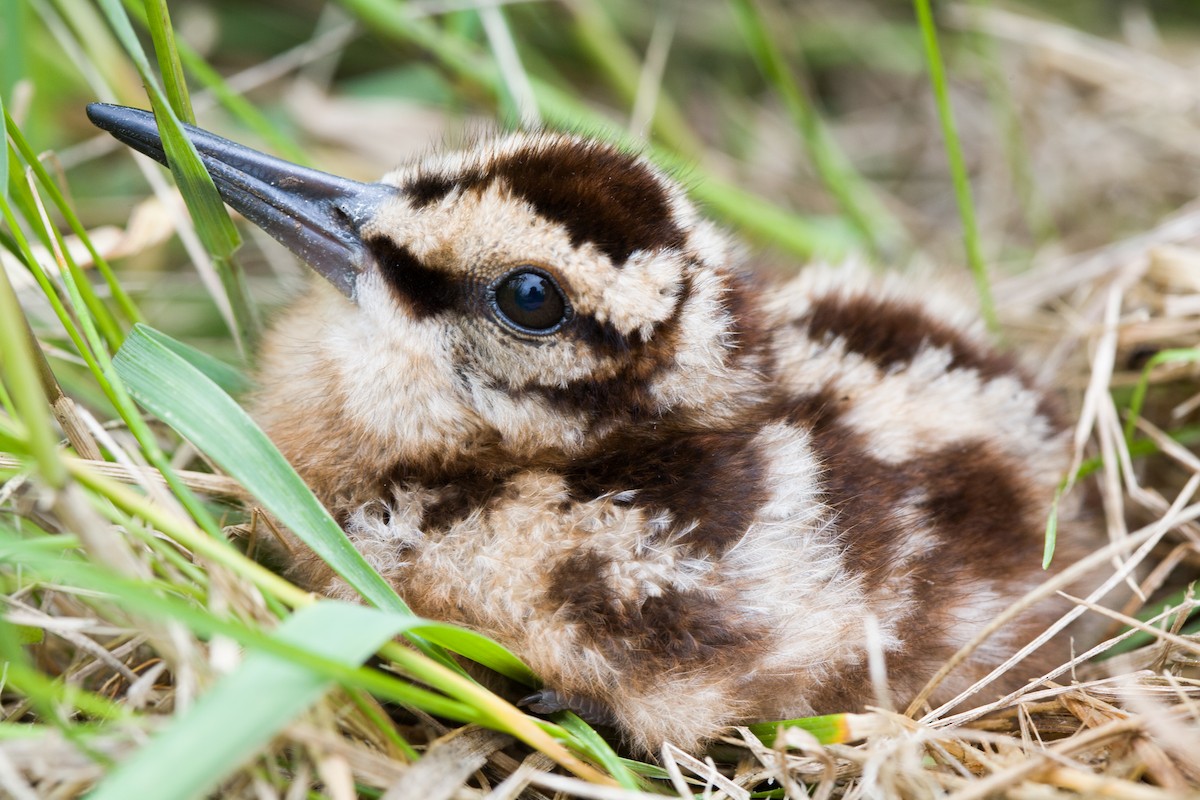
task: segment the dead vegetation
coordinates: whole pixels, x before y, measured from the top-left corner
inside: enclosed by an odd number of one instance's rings
[[[1191,582],[1200,570],[1200,210],[1200,57],[1200,27],[1163,30],[1145,5],[1131,3],[1114,30],[1094,35],[1019,6],[1014,11],[974,2],[945,7],[943,17],[963,51],[952,63],[954,99],[1007,342],[1045,382],[1063,387],[1077,416],[1077,462],[1086,474],[1068,492],[1094,488],[1112,543],[1090,560],[1120,583],[1136,584],[1135,599],[1114,614],[1081,597],[1078,612],[1111,616],[1110,639],[1018,693],[997,699],[982,685],[973,710],[891,708],[883,691],[880,708],[848,717],[845,743],[823,745],[802,729],[786,729],[770,747],[745,730],[733,731],[704,761],[667,748],[641,792],[566,776],[546,756],[495,732],[381,704],[362,691],[333,690],[224,782],[215,796],[235,798],[519,798],[749,797],[1162,798],[1200,795],[1200,644]],[[153,623],[71,580],[24,582],[18,570],[0,565],[8,583],[4,617],[37,640],[25,648],[42,674],[110,701],[89,718],[75,707],[47,708],[25,692],[0,694],[0,794],[19,799],[79,797],[238,664],[237,645],[221,635],[202,637],[178,623]],[[919,72],[835,60],[812,64],[834,136],[919,244],[917,261],[961,264],[961,242],[928,86]],[[465,122],[431,107],[352,95],[335,78],[330,62],[361,43],[354,25],[335,15],[307,42],[232,79],[274,97],[313,142],[317,162],[332,172],[368,177]],[[699,96],[709,81],[678,100],[700,138],[713,144],[699,163],[780,203],[809,213],[830,210],[790,121],[771,94]],[[110,567],[188,587],[199,574],[209,606],[268,627],[275,622],[258,590],[222,564],[185,549],[154,547],[151,526],[127,517],[104,545]],[[18,459],[0,460],[0,514],[47,531],[114,530],[89,503],[69,502],[15,469]],[[94,231],[103,254],[157,266],[178,211],[170,192],[145,202],[127,224]],[[630,24],[631,36],[667,36],[684,64],[700,63],[713,43],[718,10],[665,4],[658,21]],[[894,24],[906,10],[884,15],[877,3],[828,1],[774,9],[792,25],[828,26],[832,40]],[[170,506],[125,429],[99,422],[82,406],[74,413],[81,438],[129,460],[106,467],[114,479],[138,484]],[[173,443],[175,464],[198,490],[227,498],[241,494],[187,446]],[[293,282],[298,272],[267,242],[247,259],[254,287]],[[160,296],[143,302],[165,320],[182,278],[150,272],[132,280],[157,284]],[[17,283],[39,335],[48,327],[34,285]],[[107,145],[88,142],[60,153],[71,169],[98,155]],[[257,535],[271,535],[230,507],[228,520]],[[198,10],[178,21],[183,34],[208,19]],[[421,754],[416,760],[384,730],[390,727]],[[787,259],[771,251],[756,259],[781,269]]]

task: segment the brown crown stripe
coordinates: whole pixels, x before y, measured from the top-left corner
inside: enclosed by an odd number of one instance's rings
[[[638,250],[681,249],[686,241],[686,234],[674,219],[667,191],[655,175],[636,157],[602,144],[565,140],[548,145],[539,143],[497,159],[483,172],[475,168],[454,176],[423,173],[404,186],[413,206],[420,207],[439,201],[457,189],[464,191],[485,188],[498,179],[503,179],[511,191],[534,207],[539,216],[565,226],[574,247],[590,241],[618,267],[624,265],[631,253]]]
[[[579,625],[581,635],[612,658],[627,664],[627,669],[637,668],[652,674],[677,666],[718,659],[761,640],[764,634],[758,627],[732,616],[721,600],[703,593],[668,589],[658,596],[630,599],[615,597],[607,584],[611,562],[593,551],[584,550],[565,558],[552,570],[546,597],[564,618]]]
[[[416,318],[424,319],[465,305],[465,297],[460,284],[444,273],[423,263],[407,247],[398,244],[386,236],[378,236],[365,240],[383,277],[397,299],[407,307]]]
[[[422,173],[407,183],[403,189],[414,208],[422,208],[440,201],[449,195],[451,191],[460,186],[464,188],[476,185],[480,182],[481,176],[477,173],[467,173],[457,178],[441,174],[427,173]]]
[[[567,228],[574,246],[590,241],[620,267],[634,250],[681,249],[687,237],[674,219],[666,191],[655,175],[636,158],[609,147],[563,140],[553,146],[526,148],[496,162],[493,166],[496,175],[505,178],[514,192],[530,202],[541,216],[559,222]]]
[[[671,514],[675,531],[692,528],[676,541],[690,545],[698,552],[718,556],[743,536],[766,497],[764,457],[753,440],[757,430],[686,432],[663,430],[668,425],[660,424],[641,432],[625,432],[604,438],[596,447],[593,455],[575,461],[565,471],[569,494],[576,500],[586,501],[608,493],[637,490],[630,503],[651,512],[663,508]]]

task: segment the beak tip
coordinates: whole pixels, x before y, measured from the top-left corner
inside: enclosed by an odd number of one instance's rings
[[[393,191],[378,184],[360,184],[283,161],[185,124],[184,129],[225,201],[298,255],[348,297],[352,298],[366,248],[359,229],[367,212]],[[94,101],[86,106],[87,118],[94,124],[131,148],[165,165],[168,161],[155,117],[150,111]],[[355,209],[358,213],[344,213],[346,208]]]
[[[97,127],[110,132],[119,125],[119,118],[122,107],[111,104],[96,102],[86,105],[86,113],[90,122]]]
[[[100,102],[93,102],[86,105],[86,113],[90,122],[98,128],[104,130],[128,145],[145,152],[143,148],[137,146],[136,140],[160,140],[154,114],[147,110]]]

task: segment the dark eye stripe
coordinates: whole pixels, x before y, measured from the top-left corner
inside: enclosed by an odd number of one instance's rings
[[[395,297],[419,319],[427,318],[461,306],[463,301],[462,292],[457,283],[444,273],[423,263],[406,247],[385,236],[378,236],[366,241],[384,279],[392,290]]]

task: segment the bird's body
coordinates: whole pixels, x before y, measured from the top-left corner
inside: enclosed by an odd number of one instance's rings
[[[665,739],[693,749],[730,724],[858,709],[875,697],[869,675],[868,619],[874,618],[892,693],[905,701],[989,621],[1045,578],[1040,564],[1046,515],[1068,463],[1068,434],[1044,393],[984,341],[968,307],[854,271],[811,267],[781,286],[742,273],[721,233],[699,216],[673,181],[636,156],[588,140],[556,135],[516,135],[424,161],[369,186],[369,209],[337,199],[330,213],[357,235],[358,262],[321,283],[281,316],[262,349],[255,416],[361,549],[417,613],[479,630],[512,649],[546,682],[535,706],[572,708],[614,723],[633,745],[652,750]],[[933,700],[952,697],[1040,632],[1064,609],[1060,600],[1033,607],[995,635],[944,683]],[[314,555],[299,555],[291,573],[316,590],[336,595],[348,591]],[[1084,547],[1084,525],[1061,514],[1060,559]],[[1062,659],[1067,642],[1041,648],[1019,672],[1027,678]]]

